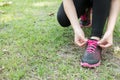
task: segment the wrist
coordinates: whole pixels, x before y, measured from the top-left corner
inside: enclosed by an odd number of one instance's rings
[[[105,39],[112,37],[113,37],[113,32],[107,31],[106,31],[103,37],[103,38],[107,38]]]
[[[113,34],[114,30],[112,29],[108,29],[107,28],[106,33]]]
[[[105,34],[113,35],[113,31],[108,30],[108,31],[105,32]]]
[[[75,32],[80,32],[82,29],[81,30],[80,26],[77,26],[73,28],[74,32],[77,33]]]

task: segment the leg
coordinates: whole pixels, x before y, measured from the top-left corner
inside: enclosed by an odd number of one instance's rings
[[[80,16],[81,15],[86,11],[84,10],[90,6],[90,1],[88,0],[73,0],[77,13],[78,19]],[[63,3],[62,3],[57,14],[57,19],[60,25],[64,27],[66,27],[70,25],[70,22],[66,15],[66,14],[63,7]]]
[[[101,38],[103,31],[106,20],[109,15],[110,6],[111,2],[111,0],[93,0],[93,14],[92,18],[93,16],[92,20],[93,24],[92,22],[92,29],[91,36],[93,36]]]
[[[92,25],[93,23],[92,29],[92,33],[91,37],[92,35],[91,39],[88,40],[87,46],[83,57],[82,56],[82,60],[81,64],[83,67],[94,68],[100,65],[101,61],[101,53],[102,49],[98,44],[97,42],[99,41],[97,39],[101,38],[104,26],[105,23],[108,16],[109,16],[110,4],[111,3],[110,0],[93,0],[93,19],[92,23],[93,21]]]

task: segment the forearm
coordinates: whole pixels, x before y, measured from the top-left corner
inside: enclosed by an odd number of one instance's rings
[[[69,19],[74,30],[75,31],[82,29],[80,27],[80,26],[77,16],[77,15],[73,1],[74,0],[63,0],[63,3],[66,14]]]
[[[112,0],[111,6],[110,13],[108,21],[107,30],[105,31],[112,33],[113,33],[115,25],[119,11],[120,4],[120,0]]]

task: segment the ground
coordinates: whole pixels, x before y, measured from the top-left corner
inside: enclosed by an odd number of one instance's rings
[[[5,13],[0,13],[0,80],[119,80],[120,78],[120,31],[119,27],[120,25],[119,20],[120,22],[120,17],[118,18],[115,29],[114,34],[114,44],[111,48],[103,50],[102,58],[102,62],[101,66],[97,67],[96,69],[92,69],[82,68],[80,65],[80,60],[84,52],[84,48],[81,48],[75,45],[73,40],[74,36],[73,35],[73,31],[71,27],[67,28],[62,28],[58,23],[56,17],[57,11],[60,4],[62,0],[11,0],[12,4],[2,7],[0,7],[0,10],[4,12]],[[86,32],[87,36],[89,36],[90,32],[89,28],[83,30]],[[0,0],[1,1],[9,1],[7,0]]]

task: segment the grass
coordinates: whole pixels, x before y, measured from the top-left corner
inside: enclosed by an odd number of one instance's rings
[[[103,61],[101,66],[95,69],[86,69],[81,67],[79,63],[83,52],[84,52],[84,48],[80,48],[73,44],[73,32],[71,27],[69,28],[61,28],[56,19],[56,14],[59,6],[61,2],[61,0],[48,0],[50,1],[44,0],[10,0],[14,3],[12,5],[3,7],[0,7],[0,11],[1,10],[5,11],[5,14],[0,14],[0,80],[119,80],[120,78],[120,69],[119,65],[120,61],[120,56],[118,53],[120,52],[119,39],[120,39],[119,30],[120,22],[119,24],[120,16],[118,19],[114,35],[115,35],[115,39],[114,42],[115,44],[112,50],[108,48],[108,50],[104,52],[109,54],[103,54]],[[50,14],[54,14],[52,15],[50,17]],[[6,1],[8,0],[3,0]]]

